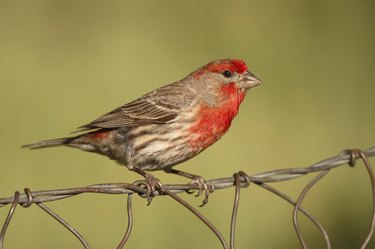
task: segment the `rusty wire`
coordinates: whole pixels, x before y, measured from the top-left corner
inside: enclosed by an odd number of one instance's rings
[[[117,248],[118,249],[122,249],[125,245],[130,236],[132,229],[133,225],[133,221],[132,204],[132,198],[133,194],[128,194],[127,201],[127,212],[128,222],[126,231],[123,238]]]
[[[360,248],[366,249],[372,237],[375,226],[375,177],[371,166],[367,158],[375,155],[375,146],[363,151],[356,149],[346,150],[334,157],[319,162],[307,167],[282,169],[265,172],[249,176],[243,171],[236,173],[231,177],[216,179],[207,181],[216,190],[227,188],[235,186],[235,195],[231,218],[229,236],[229,248],[225,239],[218,229],[204,216],[196,209],[176,194],[184,192],[189,192],[195,190],[200,190],[198,185],[194,184],[167,184],[152,193],[151,188],[146,181],[138,181],[132,184],[128,183],[113,183],[97,184],[84,187],[51,190],[37,191],[33,192],[27,188],[24,189],[24,193],[15,192],[14,196],[6,198],[0,198],[0,208],[10,204],[11,205],[1,230],[0,235],[0,249],[4,249],[4,240],[7,229],[15,212],[17,203],[26,208],[35,204],[59,222],[75,236],[86,249],[90,247],[84,238],[70,225],[62,218],[43,203],[60,200],[84,193],[119,194],[127,194],[127,214],[128,222],[125,234],[116,249],[123,248],[130,236],[133,227],[132,196],[135,193],[144,198],[150,199],[151,196],[168,195],[190,211],[206,225],[216,236],[224,249],[234,249],[235,233],[235,228],[241,187],[247,187],[252,183],[265,189],[285,200],[293,206],[292,220],[298,238],[303,249],[308,248],[306,243],[302,235],[298,220],[298,213],[305,215],[320,231],[325,241],[326,248],[331,249],[331,244],[328,234],[321,223],[305,209],[301,206],[304,198],[310,189],[323,177],[332,169],[347,164],[353,167],[358,159],[362,159],[370,178],[372,193],[372,216],[368,232]],[[301,192],[296,201],[284,193],[267,184],[269,183],[290,180],[313,172],[321,172],[309,182]]]

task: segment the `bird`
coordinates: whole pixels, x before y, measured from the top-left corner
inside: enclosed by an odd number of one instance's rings
[[[75,132],[82,133],[69,137],[46,140],[35,143],[23,145],[23,148],[33,149],[60,146],[66,146],[100,154],[106,156],[133,171],[143,176],[152,187],[153,191],[157,187],[161,187],[159,180],[151,175],[149,171],[161,170],[189,178],[205,188],[208,199],[207,183],[201,176],[174,169],[173,167],[196,156],[221,138],[228,130],[234,117],[236,116],[248,90],[261,84],[260,79],[250,72],[245,62],[239,59],[222,59],[212,61],[189,74],[183,79],[161,87],[117,108],[78,128]]]

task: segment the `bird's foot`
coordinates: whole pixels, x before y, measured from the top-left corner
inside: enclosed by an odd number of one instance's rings
[[[173,169],[171,168],[168,168],[164,169],[165,172],[179,175],[194,180],[189,184],[192,185],[198,186],[198,192],[196,195],[196,197],[200,196],[203,192],[204,190],[205,194],[205,197],[200,206],[201,207],[207,204],[209,195],[211,193],[214,191],[214,186],[201,177],[201,176],[182,171]],[[195,191],[190,190],[186,190],[187,194],[191,194]]]
[[[155,191],[162,192],[163,192],[163,186],[158,178],[154,177],[152,174],[146,173],[144,175],[145,179],[148,184],[150,189],[150,193],[148,197],[147,198],[148,204],[146,205],[150,205],[152,200],[155,196]]]
[[[199,189],[198,193],[195,195],[196,197],[200,196],[204,191],[205,195],[205,198],[204,198],[200,207],[202,207],[208,203],[209,194],[215,191],[214,186],[215,185],[213,185],[200,176],[198,176],[189,184],[193,185],[197,185]]]
[[[151,174],[144,171],[135,167],[133,168],[132,166],[131,170],[143,176],[145,179],[147,183],[147,193],[148,191],[146,198],[147,196],[148,204],[149,206],[152,200],[155,196],[155,192],[157,191],[160,193],[164,192],[163,191],[163,187],[159,179],[155,177]]]

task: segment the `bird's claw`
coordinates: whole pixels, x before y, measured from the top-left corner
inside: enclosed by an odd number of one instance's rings
[[[151,202],[155,196],[155,191],[163,192],[163,186],[160,181],[159,179],[148,173],[146,173],[144,177],[148,184],[150,189],[150,193],[148,197],[147,198],[148,204],[146,205],[150,205],[151,203]]]
[[[213,185],[201,177],[199,176],[190,183],[190,184],[195,185],[197,185],[199,189],[198,192],[195,196],[198,197],[204,192],[205,192],[205,197],[202,202],[202,204],[198,207],[202,207],[207,204],[209,196],[209,194],[215,190]]]

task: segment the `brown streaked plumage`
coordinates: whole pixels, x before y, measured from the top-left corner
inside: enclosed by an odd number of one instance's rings
[[[193,72],[183,79],[174,83],[159,88],[102,116],[87,124],[80,127],[77,132],[86,132],[72,137],[48,140],[37,143],[22,146],[31,149],[64,145],[81,149],[85,151],[98,153],[104,155],[141,174],[146,175],[144,171],[155,170],[163,170],[196,179],[197,176],[172,169],[172,167],[195,156],[215,142],[229,129],[232,120],[237,114],[239,106],[244,98],[247,90],[260,84],[260,80],[247,70],[246,64],[242,60],[226,59],[211,62]]]

